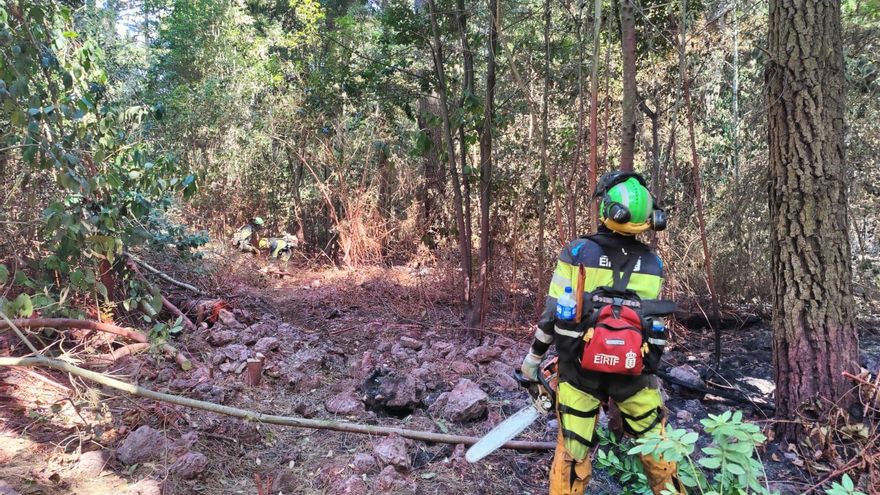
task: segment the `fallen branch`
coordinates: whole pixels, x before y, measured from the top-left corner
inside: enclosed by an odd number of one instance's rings
[[[202,291],[194,286],[177,280],[173,278],[161,271],[155,268],[136,256],[130,253],[125,253],[125,255],[132,261],[143,267],[152,273],[173,284],[191,291],[199,295],[203,295]]]
[[[147,343],[134,343],[116,349],[109,353],[97,356],[94,359],[99,362],[103,361],[110,362],[114,362],[124,357],[134,355],[149,350],[152,344]]]
[[[169,312],[181,319],[184,325],[188,330],[195,331],[197,328],[195,324],[178,308],[168,300],[165,296],[160,293],[159,296],[161,297],[163,305]],[[132,258],[130,258],[128,265],[139,279],[145,283],[150,284],[148,282]]]
[[[322,420],[309,419],[287,416],[271,415],[155,391],[115,379],[96,372],[80,368],[63,361],[42,357],[0,357],[0,366],[12,366],[47,367],[84,378],[108,387],[138,396],[191,408],[203,410],[256,422],[305,428],[322,429],[352,433],[379,435],[397,434],[407,438],[429,442],[472,445],[480,438],[415,430]],[[547,442],[509,441],[502,447],[519,450],[551,450],[555,448],[555,443]]]
[[[768,404],[757,403],[753,399],[742,393],[738,394],[729,392],[721,389],[713,388],[692,384],[678,379],[671,376],[667,373],[658,369],[655,373],[658,377],[669,383],[694,391],[706,394],[710,394],[745,405],[750,405],[758,409],[771,413],[775,412],[775,406]]]
[[[139,343],[149,344],[149,339],[145,333],[129,328],[124,328],[108,323],[72,319],[56,318],[34,318],[32,319],[18,319],[0,323],[0,330],[8,329],[12,323],[12,328],[53,328],[57,329],[72,328],[100,331],[121,336]],[[166,343],[161,346],[163,351],[174,358],[178,365],[185,371],[192,368],[192,364],[189,359],[172,346]]]

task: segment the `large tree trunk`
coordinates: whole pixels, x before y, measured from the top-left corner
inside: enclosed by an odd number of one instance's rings
[[[620,169],[626,171],[632,171],[634,166],[634,157],[636,130],[637,92],[636,73],[636,56],[635,9],[634,0],[620,0],[620,7],[619,11],[621,27],[621,39],[623,59],[623,91],[621,141]]]
[[[491,236],[490,216],[493,155],[493,147],[492,134],[494,126],[494,102],[496,78],[496,52],[498,44],[498,27],[497,4],[496,0],[487,0],[487,8],[489,15],[489,34],[487,52],[486,93],[484,107],[483,123],[479,140],[480,148],[480,221],[479,282],[476,300],[476,309],[471,321],[472,327],[478,324],[482,327],[485,321],[485,315],[488,308],[490,250]]]
[[[796,419],[801,406],[823,396],[830,403],[846,407],[854,400],[842,372],[857,370],[858,335],[853,323],[853,303],[851,289],[850,248],[847,225],[847,172],[844,161],[845,97],[840,2],[825,0],[771,0],[769,6],[769,55],[766,73],[768,106],[770,235],[774,314],[773,321],[774,359],[776,370],[776,411],[780,419]],[[798,422],[780,422],[777,427],[782,436],[791,438],[800,435]]]

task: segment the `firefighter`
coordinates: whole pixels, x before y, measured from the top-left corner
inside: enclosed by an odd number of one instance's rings
[[[601,404],[612,398],[621,412],[625,432],[636,437],[651,433],[663,434],[664,412],[658,379],[651,372],[657,365],[665,343],[665,330],[659,317],[653,321],[642,316],[640,309],[658,301],[663,281],[663,267],[660,258],[634,236],[649,229],[662,230],[666,223],[666,212],[656,206],[643,178],[637,174],[617,171],[602,175],[595,192],[599,202],[599,228],[596,234],[571,241],[561,252],[550,285],[544,311],[537,325],[534,343],[520,366],[524,375],[535,381],[543,356],[552,344],[556,346],[559,362],[559,381],[556,406],[559,423],[557,445],[549,476],[551,495],[584,494],[593,470],[588,453],[596,441],[595,428]],[[676,464],[649,455],[640,457],[653,494],[658,494],[669,485],[679,494],[686,493],[678,478]],[[584,317],[582,322],[563,320],[557,310],[557,299],[566,300],[577,286],[580,277],[583,293],[574,293],[574,299],[582,298]],[[631,332],[611,330],[632,326]]]
[[[255,254],[259,254],[257,247],[259,244],[259,232],[265,224],[261,217],[254,217],[251,221],[239,228],[233,235],[233,245],[243,252],[249,252]]]
[[[259,241],[259,248],[268,250],[270,254],[273,258],[289,261],[289,260],[293,253],[293,249],[298,245],[298,239],[294,236],[286,234],[279,238],[272,237],[268,238],[264,238]]]

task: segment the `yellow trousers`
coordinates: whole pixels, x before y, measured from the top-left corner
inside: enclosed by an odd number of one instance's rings
[[[592,473],[592,468],[589,455],[591,446],[595,443],[594,436],[596,421],[602,402],[594,396],[578,389],[566,382],[561,382],[557,392],[557,413],[559,424],[556,449],[550,473],[550,495],[577,495],[584,494]],[[623,418],[625,430],[636,436],[663,431],[662,410],[662,399],[657,388],[645,387],[625,400],[617,402]],[[647,479],[654,494],[658,495],[670,483],[675,486],[678,494],[684,495],[685,491],[677,478],[677,465],[648,455],[641,457]]]

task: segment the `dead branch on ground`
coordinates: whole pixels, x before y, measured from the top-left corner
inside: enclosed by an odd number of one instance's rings
[[[0,322],[0,330],[24,328],[52,328],[56,329],[73,328],[106,332],[120,336],[136,342],[149,344],[149,339],[147,335],[131,328],[124,328],[108,323],[96,322],[88,320],[82,320],[58,318],[34,318],[32,319],[19,319]],[[192,362],[183,354],[169,344],[165,343],[160,346],[166,354],[173,357],[179,366],[186,371],[192,368]],[[26,343],[27,341],[23,336],[19,335]]]
[[[130,253],[125,253],[125,256],[142,267],[166,281],[180,287],[191,291],[199,295],[203,295],[202,291],[194,286],[177,280],[150,265],[138,257]]]
[[[48,367],[67,373],[137,396],[187,407],[262,423],[304,428],[321,429],[360,434],[385,435],[397,434],[404,437],[428,442],[471,445],[477,442],[480,438],[390,427],[386,427],[334,421],[309,419],[289,416],[271,415],[155,391],[106,376],[100,373],[80,368],[61,360],[39,357],[0,357],[0,366]],[[555,442],[509,441],[502,447],[518,450],[554,450]]]

